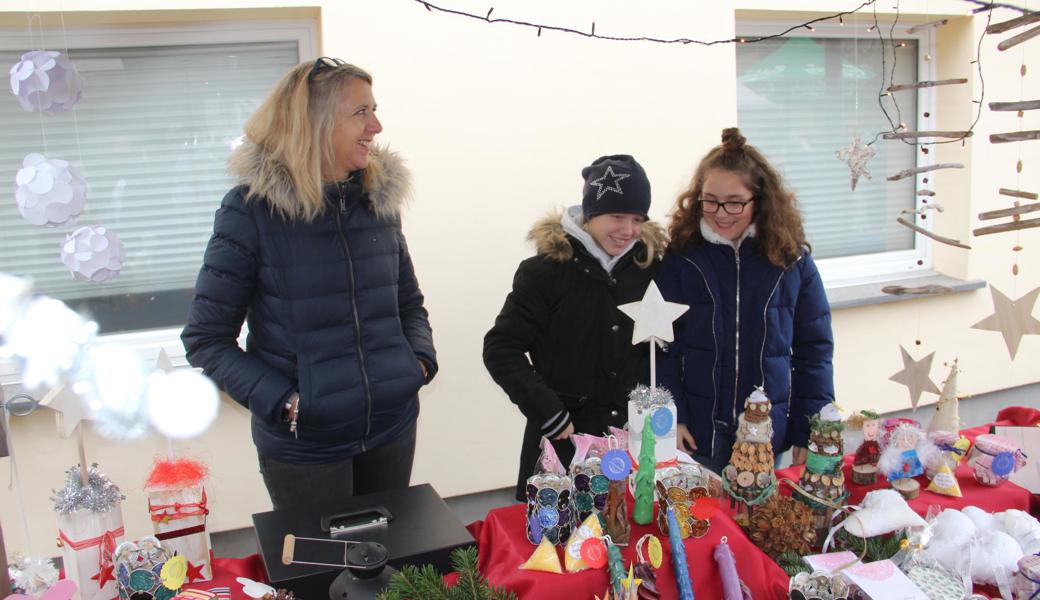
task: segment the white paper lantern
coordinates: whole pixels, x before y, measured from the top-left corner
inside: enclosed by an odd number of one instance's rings
[[[23,159],[22,168],[17,172],[15,195],[16,203],[21,214],[32,225],[50,227],[72,224],[83,211],[86,197],[86,183],[84,177],[66,161],[59,159],[49,159],[38,153],[30,153]]]
[[[86,354],[75,376],[72,391],[81,397],[89,407],[91,418],[98,433],[108,438],[123,441],[138,439],[146,435],[149,429],[145,395],[147,388],[148,374],[143,363],[136,353],[126,348],[112,345],[92,345],[86,350]]]
[[[31,51],[22,55],[21,60],[9,69],[12,93],[18,98],[19,103],[24,110],[32,112],[38,109],[49,114],[56,114],[70,109],[80,98],[83,87],[83,81],[72,62],[60,53],[52,51]]]
[[[184,369],[168,373],[154,372],[149,378],[147,401],[152,425],[161,433],[171,438],[182,439],[195,437],[207,430],[217,416],[219,401],[218,390],[211,380],[200,373],[190,370]]]
[[[116,277],[121,270],[125,259],[125,249],[123,244],[114,233],[101,226],[84,226],[68,234],[61,248],[61,260],[76,279],[87,282],[98,283]]]
[[[34,389],[42,385],[53,387],[62,381],[67,373],[79,364],[85,348],[94,338],[98,330],[97,323],[86,320],[59,300],[47,297],[40,297],[32,301],[5,333],[4,344],[0,349],[0,358],[14,358],[21,368],[23,385],[28,389]]]

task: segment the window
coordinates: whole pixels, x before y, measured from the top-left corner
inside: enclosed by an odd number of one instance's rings
[[[85,176],[88,188],[86,208],[76,224],[47,230],[24,222],[13,202],[0,203],[4,234],[0,240],[0,271],[34,278],[36,291],[59,298],[76,308],[85,310],[99,322],[102,334],[177,327],[163,336],[173,342],[185,317],[216,207],[233,182],[225,170],[231,142],[241,135],[243,123],[282,75],[301,60],[314,54],[313,24],[252,24],[244,25],[201,25],[164,28],[68,32],[68,54],[85,80],[84,94],[73,112],[52,116],[24,112],[12,96],[0,103],[0,124],[6,141],[0,148],[0,169],[10,181],[29,152],[67,160]],[[59,259],[59,245],[76,226],[105,225],[118,235],[126,247],[126,260],[120,276],[98,285],[74,280]],[[12,64],[30,47],[28,34],[5,34],[0,51],[4,64]],[[52,44],[62,38],[54,32],[45,39]]]
[[[878,140],[873,144],[876,154],[867,165],[873,179],[860,178],[855,191],[850,191],[850,173],[846,163],[835,158],[836,151],[849,145],[857,132],[866,144],[879,132],[892,129],[878,104],[882,83],[910,83],[927,78],[930,65],[922,56],[931,52],[926,37],[897,37],[905,28],[897,29],[895,45],[886,36],[883,79],[881,40],[861,22],[855,35],[846,30],[853,27],[817,28],[812,34],[736,45],[738,122],[746,137],[780,169],[789,188],[796,194],[803,214],[808,239],[828,287],[926,270],[932,267],[929,240],[894,222],[902,211],[916,209],[918,178],[924,183],[928,175],[889,182],[885,177],[932,161],[918,147],[897,141]],[[891,95],[880,97],[894,122],[910,129],[929,129],[931,93],[927,91],[896,92],[897,108]],[[774,23],[770,27],[742,27],[740,35],[749,37],[783,28]]]

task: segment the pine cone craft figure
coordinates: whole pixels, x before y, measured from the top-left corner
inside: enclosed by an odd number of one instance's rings
[[[754,508],[748,522],[748,534],[751,540],[766,553],[774,558],[786,552],[793,552],[803,555],[809,554],[817,538],[811,524],[811,511],[808,506],[789,497],[775,494],[764,503]]]

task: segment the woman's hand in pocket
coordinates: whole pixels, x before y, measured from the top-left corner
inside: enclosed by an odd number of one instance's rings
[[[677,448],[689,454],[695,453],[697,449],[696,443],[692,435],[684,424],[677,424]]]

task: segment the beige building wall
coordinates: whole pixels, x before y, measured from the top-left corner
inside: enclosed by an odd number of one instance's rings
[[[616,43],[484,23],[430,12],[412,2],[211,0],[170,2],[166,0],[0,0],[0,26],[24,30],[27,10],[38,11],[48,33],[65,27],[313,18],[320,34],[320,54],[344,57],[371,70],[385,131],[380,137],[407,158],[415,176],[416,199],[405,215],[405,228],[431,315],[442,371],[423,394],[414,482],[430,482],[444,497],[513,485],[523,420],[486,373],[481,360],[482,338],[501,306],[517,263],[532,253],[524,238],[529,224],[551,208],[580,201],[580,168],[601,154],[625,152],[637,156],[651,177],[655,197],[651,215],[662,220],[700,155],[717,142],[720,128],[737,123],[734,47]],[[960,357],[962,392],[976,394],[1037,381],[1040,340],[1027,336],[1012,364],[999,334],[969,329],[993,310],[987,289],[962,294],[837,311],[835,315],[837,399],[847,409],[895,410],[908,406],[906,390],[887,378],[901,368],[900,343],[916,355],[936,351],[932,376],[938,383],[944,376],[943,362]],[[987,279],[1014,298],[1038,285],[1036,232],[970,239],[977,212],[1009,205],[995,194],[998,187],[1040,190],[1040,155],[1030,144],[989,145],[988,133],[1018,129],[1014,115],[983,112],[974,139],[937,150],[937,160],[965,162],[969,168],[936,175],[936,189],[946,209],[935,228],[944,235],[972,241],[972,252],[936,247],[935,267],[955,277]],[[647,4],[537,1],[496,3],[495,13],[585,29],[595,20],[597,33],[716,39],[733,37],[736,19],[791,19],[858,6],[854,1],[767,0],[727,2],[672,1]],[[24,507],[34,554],[52,554],[56,522],[46,497],[61,483],[63,470],[77,461],[74,441],[57,438],[48,411],[12,422],[12,435],[20,470],[20,496],[0,485],[0,517],[9,550],[29,550],[18,506]],[[210,526],[213,531],[250,525],[250,514],[270,507],[257,470],[246,411],[226,399],[215,427],[177,451],[207,460],[212,470]],[[957,18],[940,32],[936,59],[940,77],[971,77],[971,84],[938,94],[938,128],[959,130],[972,120],[980,83],[969,63],[985,18],[970,18],[964,1],[902,2],[903,18],[923,21],[950,14]],[[166,452],[165,442],[155,439],[124,447],[87,434],[88,459],[97,460],[128,493],[124,511],[129,538],[151,531],[141,486],[152,457]],[[1030,45],[1000,54],[989,37],[982,46],[987,101],[1037,98],[1035,77],[1020,78],[1019,65],[1038,52]],[[1010,275],[1015,242],[1023,244],[1018,281]],[[449,5],[483,14],[488,5],[460,0]],[[1022,129],[1036,129],[1035,115],[1026,114]],[[1019,177],[1013,168],[1020,152],[1026,168]],[[882,19],[890,12],[890,3],[878,3]],[[8,459],[0,459],[0,470],[6,478]]]

